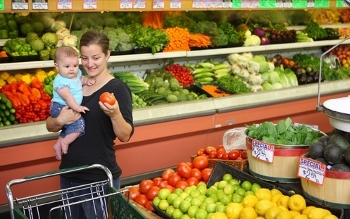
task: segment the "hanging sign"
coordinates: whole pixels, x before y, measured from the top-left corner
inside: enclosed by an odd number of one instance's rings
[[[134,0],[134,3],[133,8],[139,8],[137,9],[146,8],[146,0]]]
[[[253,139],[252,142],[252,156],[256,158],[265,162],[272,163],[274,162],[274,149],[275,149],[274,145],[266,144],[268,143],[263,142]]]
[[[303,178],[309,181],[311,181],[320,185],[323,185],[325,174],[326,169],[326,165],[314,160],[308,158],[302,157],[301,156],[299,160],[299,164],[298,177],[299,177]]]
[[[28,1],[26,0],[12,0],[12,9],[15,10],[26,10],[30,9],[28,7]]]
[[[120,0],[120,8],[123,9],[131,9],[133,5],[133,4],[132,0]]]
[[[58,0],[57,3],[57,9],[60,10],[72,10],[72,0]]]
[[[97,9],[97,0],[83,0],[83,9],[88,10],[92,10]]]
[[[153,0],[153,9],[164,9],[164,0]]]
[[[266,8],[276,8],[276,0],[260,0],[259,3],[259,8],[265,9]]]
[[[48,10],[48,4],[47,0],[33,0],[32,5],[32,9],[35,10]]]
[[[0,0],[0,10],[4,10],[4,0]]]
[[[177,9],[181,8],[182,4],[182,0],[170,0],[170,8]]]

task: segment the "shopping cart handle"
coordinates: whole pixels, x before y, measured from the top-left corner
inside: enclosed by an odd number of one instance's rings
[[[61,169],[47,172],[39,174],[28,176],[25,177],[25,179],[30,179],[43,178],[52,176],[59,175],[66,173],[73,172],[84,169],[85,169],[90,166],[88,165],[85,165],[76,167]]]

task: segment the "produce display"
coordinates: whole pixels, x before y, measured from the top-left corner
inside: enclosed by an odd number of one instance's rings
[[[247,159],[247,154],[246,150],[238,149],[234,149],[230,151],[227,152],[222,145],[220,145],[216,147],[210,146],[205,147],[207,148],[202,148],[197,151],[196,155],[199,156],[205,156],[209,158],[215,158],[225,160],[242,160]]]

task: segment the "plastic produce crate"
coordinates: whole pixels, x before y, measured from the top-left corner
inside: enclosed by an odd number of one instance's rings
[[[290,197],[293,193],[274,185],[269,182],[264,181],[257,178],[247,173],[241,171],[225,163],[218,161],[220,162],[216,162],[216,164],[210,177],[207,183],[208,188],[213,185],[217,182],[221,181],[224,174],[229,173],[235,178],[241,181],[248,180],[252,183],[258,183],[263,188],[273,189],[274,188],[278,189],[285,195],[289,195]],[[342,209],[332,208],[320,205],[305,198],[307,206],[311,205],[316,207],[320,207],[326,209],[330,211],[340,219],[345,219],[344,216],[344,210]],[[170,216],[156,207],[154,207],[157,214],[163,218],[168,219],[173,219]]]

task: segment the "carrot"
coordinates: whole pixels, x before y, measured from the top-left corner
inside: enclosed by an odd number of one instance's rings
[[[147,26],[151,26],[155,29],[162,29],[163,27],[163,22],[164,12],[160,11],[150,11],[148,12],[144,12],[143,15],[143,25],[147,27]]]
[[[220,90],[217,85],[202,85],[201,88],[213,97],[221,97],[230,96],[230,94]]]
[[[190,34],[189,39],[189,47],[204,47],[206,48],[211,45],[210,37],[199,33],[195,34]]]
[[[3,50],[1,51],[0,52],[0,58],[8,57],[7,53],[5,53],[7,52]]]
[[[188,28],[172,27],[174,28],[169,28],[165,29],[165,31],[167,34],[169,38],[169,43],[163,50],[163,52],[180,51],[189,51],[190,49],[188,44],[189,36],[190,35],[187,29]]]

